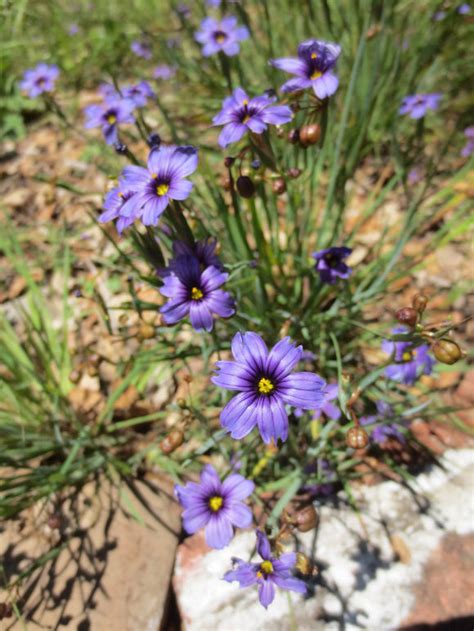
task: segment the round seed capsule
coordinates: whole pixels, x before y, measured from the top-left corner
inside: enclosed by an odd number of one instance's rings
[[[397,320],[401,323],[413,327],[416,325],[418,318],[418,312],[414,308],[408,307],[398,309],[395,314]]]
[[[349,429],[346,435],[346,442],[347,446],[356,449],[362,449],[366,447],[369,441],[367,433],[365,430],[359,427],[354,427]]]
[[[413,297],[412,301],[412,305],[415,310],[419,313],[422,314],[425,309],[427,305],[428,301],[428,299],[425,295],[421,294],[417,294]]]
[[[251,179],[247,176],[239,176],[236,182],[236,186],[239,193],[243,198],[250,198],[254,195],[255,191],[255,186]]]
[[[308,505],[296,513],[294,517],[294,522],[298,531],[303,532],[307,532],[315,528],[318,522],[318,516],[316,511],[313,505]]]
[[[462,354],[460,347],[454,342],[450,340],[446,339],[442,339],[434,343],[432,347],[432,351],[436,359],[442,363],[446,364],[451,365],[455,363],[461,358]]]
[[[273,192],[277,195],[281,195],[285,193],[286,189],[286,184],[284,179],[282,178],[276,178],[272,183],[272,188]]]
[[[319,141],[321,134],[321,128],[319,124],[312,124],[303,126],[300,130],[299,136],[300,142],[304,147],[315,144]]]
[[[163,453],[169,454],[176,450],[184,441],[184,433],[180,430],[175,429],[170,432],[160,443],[160,448]]]

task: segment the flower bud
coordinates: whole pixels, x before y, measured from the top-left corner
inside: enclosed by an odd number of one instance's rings
[[[69,375],[69,379],[72,383],[77,384],[81,380],[82,374],[79,370],[75,369],[73,369]]]
[[[161,138],[158,133],[154,132],[148,136],[147,143],[148,144],[150,148],[157,147],[159,147],[161,143]]]
[[[226,156],[224,159],[224,164],[226,168],[230,168],[234,163],[235,162],[235,158],[231,156]]]
[[[294,167],[291,168],[287,170],[287,172],[288,177],[295,179],[299,177],[301,175],[302,171],[301,169]]]
[[[138,332],[138,338],[141,340],[150,339],[154,337],[155,335],[155,327],[149,323],[143,322],[140,325]]]
[[[256,170],[260,168],[261,166],[261,161],[257,159],[253,160],[250,165],[251,167],[251,168]]]
[[[170,432],[160,443],[160,447],[161,451],[165,454],[169,454],[176,450],[179,446],[183,444],[184,440],[184,434],[181,430],[175,429]]]
[[[346,442],[347,446],[356,449],[362,449],[367,446],[369,441],[367,433],[363,428],[357,427],[353,427],[349,429],[346,435]]]
[[[251,179],[247,176],[239,176],[236,182],[236,186],[239,193],[243,198],[251,198],[255,192],[255,188],[254,184]]]
[[[274,97],[276,96],[276,92],[275,89],[271,88],[264,90],[264,95],[268,96],[269,97]]]
[[[318,522],[318,516],[315,509],[313,505],[306,506],[295,514],[293,523],[295,524],[299,532],[307,532],[315,528]]]
[[[312,124],[303,126],[300,130],[299,137],[300,142],[303,147],[316,144],[319,140],[321,135],[321,128],[319,124]]]
[[[432,351],[436,359],[442,363],[446,364],[451,365],[455,363],[461,358],[462,354],[461,350],[457,343],[453,341],[446,339],[442,339],[435,342],[432,347]]]
[[[421,315],[424,311],[426,307],[428,302],[428,298],[425,295],[421,294],[417,294],[413,297],[412,301],[412,305],[415,310]]]
[[[59,530],[61,526],[61,517],[58,513],[54,513],[48,518],[47,525],[53,530]]]
[[[124,144],[119,142],[115,142],[114,145],[115,152],[120,155],[125,155],[127,152],[127,146]]]
[[[0,620],[4,619],[5,618],[10,618],[13,614],[13,610],[11,604],[3,602],[1,603],[0,604]]]
[[[187,404],[185,399],[184,398],[180,398],[176,400],[179,407],[183,409],[187,407]]]
[[[284,179],[282,178],[276,178],[272,183],[272,189],[275,194],[278,195],[285,193],[286,189],[286,184]]]
[[[397,320],[402,324],[408,325],[409,327],[413,327],[416,325],[418,318],[418,312],[414,308],[410,307],[405,307],[396,311],[395,315]]]
[[[299,129],[293,129],[289,131],[288,136],[288,141],[292,144],[298,144],[300,139],[300,133]]]

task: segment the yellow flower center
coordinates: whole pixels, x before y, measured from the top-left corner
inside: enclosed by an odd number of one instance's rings
[[[413,357],[413,353],[410,351],[405,351],[402,356],[402,360],[406,362],[409,361],[411,361]]]
[[[157,184],[156,191],[158,195],[159,196],[163,196],[167,193],[169,189],[169,185],[165,183],[163,183],[158,185]]]
[[[215,39],[217,43],[221,44],[227,39],[227,35],[225,33],[221,32],[217,32],[215,36]]]
[[[311,76],[310,78],[311,80],[315,80],[321,77],[322,76],[322,72],[318,71],[314,71]]]
[[[111,125],[115,124],[117,120],[115,115],[113,114],[111,114],[107,116],[107,122]]]
[[[269,394],[274,388],[274,386],[272,382],[268,379],[264,377],[262,377],[258,383],[258,391],[263,394]]]
[[[272,573],[274,569],[272,564],[270,560],[266,560],[261,563],[259,572],[257,572],[257,577],[261,579],[264,575],[268,575]]]
[[[244,99],[243,103],[241,103],[245,106],[248,105],[249,102],[248,99]]]
[[[199,288],[195,287],[194,286],[191,290],[191,296],[192,300],[199,300],[203,298],[203,293]]]
[[[219,496],[214,496],[209,499],[209,506],[211,510],[211,511],[215,512],[219,511],[222,506],[223,502],[223,498]]]
[[[317,57],[317,53],[315,52],[314,51],[311,55],[311,59],[316,59]]]

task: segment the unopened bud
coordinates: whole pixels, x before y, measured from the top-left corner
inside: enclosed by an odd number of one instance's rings
[[[362,449],[367,446],[369,441],[367,433],[365,430],[359,427],[353,427],[349,429],[346,435],[346,442],[347,446],[356,449]]]
[[[0,620],[4,619],[5,618],[10,618],[13,614],[13,610],[11,604],[3,602],[1,603],[0,604]]]
[[[299,129],[293,129],[289,131],[288,136],[288,141],[292,144],[298,144],[300,139],[300,133]]]
[[[304,147],[315,144],[319,141],[321,134],[321,128],[319,124],[312,124],[303,126],[300,130],[299,136],[300,142]]]
[[[184,440],[184,434],[181,430],[175,429],[170,432],[160,443],[160,447],[161,451],[165,454],[169,454],[176,450],[179,446],[183,444]]]
[[[315,509],[313,505],[308,505],[301,510],[296,513],[294,517],[294,523],[299,532],[307,532],[315,528],[318,522],[318,516]]]
[[[417,294],[413,297],[412,301],[412,305],[415,310],[421,315],[424,311],[426,307],[428,302],[428,298],[425,295],[421,294]]]
[[[243,198],[251,198],[255,192],[255,188],[254,184],[251,179],[247,176],[239,176],[236,182],[236,186],[239,193]]]
[[[294,179],[298,178],[301,174],[302,173],[301,169],[295,167],[291,167],[293,168],[288,169],[287,174],[290,178]]]
[[[72,383],[76,384],[81,380],[82,374],[79,370],[75,369],[73,369],[69,375],[69,379]]]
[[[140,325],[138,332],[138,338],[141,340],[150,339],[154,337],[155,335],[155,327],[149,323],[143,322]]]
[[[264,90],[264,94],[269,97],[274,97],[276,96],[276,92],[275,89],[271,88]]]
[[[148,136],[147,143],[150,148],[156,147],[155,148],[160,146],[161,142],[161,138],[158,133],[154,132]]]
[[[398,321],[402,324],[408,325],[409,327],[413,327],[416,325],[418,318],[418,312],[414,308],[410,307],[405,307],[396,311],[395,316]]]
[[[100,355],[96,353],[93,353],[88,356],[88,363],[95,367],[98,367],[101,361],[101,359]]]
[[[286,184],[284,179],[282,178],[276,178],[272,183],[272,188],[273,192],[277,195],[281,195],[285,193],[286,189]]]
[[[235,162],[235,158],[231,156],[226,156],[224,159],[224,164],[226,168],[230,168],[234,163]]]
[[[119,142],[115,142],[114,145],[115,152],[120,155],[124,155],[128,152],[127,147],[125,144]]]
[[[257,159],[253,160],[250,165],[251,167],[251,168],[256,170],[260,168],[261,166],[261,161]]]
[[[61,524],[61,516],[56,513],[54,513],[48,518],[47,525],[53,530],[57,530],[60,528]]]
[[[457,362],[462,356],[462,352],[458,344],[453,341],[446,339],[441,339],[433,344],[432,351],[436,359],[442,363],[446,364],[451,365]]]

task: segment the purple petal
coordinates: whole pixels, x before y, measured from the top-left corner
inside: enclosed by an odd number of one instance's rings
[[[233,361],[220,361],[215,363],[220,372],[216,376],[211,377],[211,381],[216,385],[230,390],[234,390],[238,391],[247,390],[252,387],[252,375],[247,370],[246,366]]]
[[[206,330],[208,333],[213,329],[213,317],[211,312],[205,301],[191,301],[189,311],[191,324],[196,331]]]
[[[296,553],[284,553],[279,556],[273,563],[274,568],[276,572],[280,572],[291,569],[295,566],[296,562]]]
[[[226,516],[231,522],[235,526],[241,528],[246,528],[250,526],[252,522],[253,518],[252,512],[249,507],[239,502],[230,504],[225,510]]]
[[[271,560],[271,548],[268,539],[262,531],[258,530],[256,531],[257,541],[257,551],[261,558],[265,560]]]
[[[228,582],[237,581],[240,583],[240,587],[247,587],[252,585],[257,582],[256,570],[254,565],[250,563],[246,563],[239,560],[239,564],[238,567],[226,573],[223,578],[225,580]]]
[[[225,125],[220,134],[218,140],[219,145],[224,148],[228,145],[235,142],[239,141],[247,131],[247,127],[245,125],[238,123],[230,123]]]
[[[200,476],[201,483],[207,494],[217,493],[221,493],[221,486],[222,486],[220,478],[214,467],[211,465],[205,465],[202,470]]]
[[[183,526],[188,534],[192,534],[205,527],[212,515],[207,506],[203,505],[198,505],[187,509],[182,513]]]
[[[335,93],[338,87],[339,83],[337,76],[330,72],[326,72],[319,78],[312,82],[314,91],[317,97],[322,100],[330,96]]]
[[[302,346],[295,346],[290,337],[285,337],[276,344],[270,351],[267,362],[267,369],[276,379],[280,379],[291,372],[292,370],[300,360],[303,352]]]
[[[266,364],[268,354],[268,350],[263,340],[258,334],[251,332],[247,332],[243,334],[237,332],[232,341],[232,352],[236,360],[249,366],[249,368],[263,372]]]
[[[304,90],[311,87],[312,83],[310,79],[304,78],[296,78],[288,81],[283,84],[280,89],[284,93],[299,91]]]
[[[272,575],[272,579],[275,584],[281,588],[299,593],[307,593],[307,587],[305,583],[301,580],[296,578],[291,577],[285,578],[277,574]]]
[[[171,199],[178,200],[183,200],[187,198],[191,192],[193,188],[193,183],[187,180],[173,180],[168,191],[168,195]]]
[[[275,59],[270,62],[272,66],[279,69],[292,74],[302,77],[306,77],[307,66],[305,62],[300,59],[296,58],[278,58],[280,59]]]
[[[266,608],[273,602],[275,595],[275,589],[273,584],[271,580],[266,579],[259,582],[259,599],[261,604]]]
[[[231,523],[225,516],[221,510],[219,512],[212,515],[205,529],[205,539],[207,544],[211,547],[218,549],[223,548],[229,544],[233,537],[233,531]]]
[[[246,479],[239,474],[230,474],[224,481],[222,485],[222,489],[225,496],[231,501],[236,501],[245,499],[254,492],[255,484],[250,480]]]
[[[240,439],[250,433],[257,423],[256,404],[254,392],[241,392],[234,397],[223,409],[220,417],[222,426],[231,432],[231,437]]]
[[[315,374],[307,372],[300,372],[286,376],[280,383],[280,388],[281,398],[288,404],[305,409],[320,409],[324,402],[324,395],[323,390],[325,386],[325,382],[322,378]]]
[[[283,404],[280,398],[274,397],[265,398],[261,397],[257,410],[258,420],[258,427],[263,440],[268,445],[273,439],[276,443],[279,438],[284,442],[288,437],[288,417]]]

